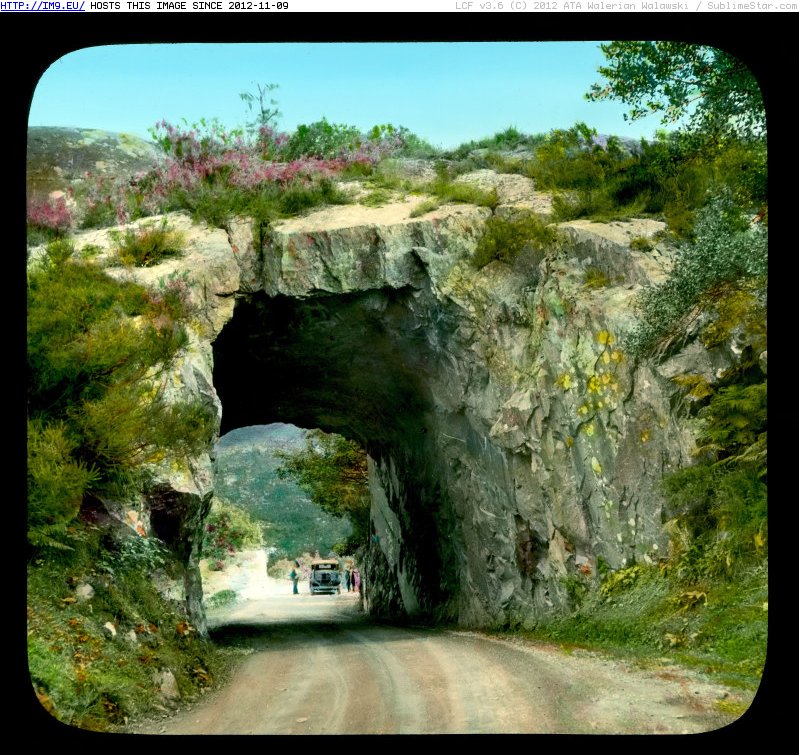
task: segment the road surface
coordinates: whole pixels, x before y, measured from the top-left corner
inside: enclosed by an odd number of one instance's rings
[[[645,672],[623,663],[579,651],[568,653],[558,646],[491,638],[476,632],[372,624],[360,611],[356,595],[292,595],[287,581],[255,598],[208,615],[215,641],[250,649],[228,685],[168,719],[133,726],[132,733],[167,734],[312,734],[571,733],[636,734],[704,732],[722,728],[736,718],[718,711],[718,701],[736,696],[725,688],[688,678],[675,671]]]

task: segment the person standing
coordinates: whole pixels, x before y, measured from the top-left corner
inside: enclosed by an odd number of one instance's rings
[[[360,574],[358,569],[354,568],[352,573],[354,588],[354,592],[360,592]]]
[[[298,584],[301,574],[301,566],[299,561],[295,559],[293,567],[290,576],[292,580],[293,584],[293,594],[299,594],[298,588]]]

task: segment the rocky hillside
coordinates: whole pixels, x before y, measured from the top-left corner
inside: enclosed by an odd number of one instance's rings
[[[81,185],[87,172],[95,176],[121,177],[150,169],[158,151],[153,144],[132,134],[109,132],[95,129],[75,128],[33,127],[28,130],[26,187],[29,196],[46,194],[55,190],[63,191]]]
[[[669,247],[658,240],[664,224],[649,220],[603,224],[579,221],[559,224],[560,242],[547,252],[528,255],[521,264],[492,263],[477,270],[471,260],[492,210],[463,204],[447,204],[419,213],[425,196],[402,195],[377,206],[345,205],[274,223],[257,237],[246,217],[232,222],[226,231],[197,225],[178,213],[165,219],[188,238],[185,254],[146,268],[118,268],[108,229],[76,234],[76,248],[89,247],[112,276],[131,276],[152,287],[169,276],[186,275],[197,312],[189,343],[166,389],[173,397],[200,396],[218,415],[222,434],[241,426],[284,422],[341,433],[362,443],[369,453],[373,511],[367,576],[372,610],[377,614],[434,616],[473,626],[523,625],[570,606],[570,584],[597,582],[600,568],[657,560],[669,542],[662,528],[663,502],[657,486],[664,472],[687,463],[694,444],[693,428],[676,410],[683,394],[670,378],[687,371],[713,381],[734,358],[736,343],[707,350],[695,341],[659,366],[633,361],[621,346],[633,323],[631,304],[642,287],[662,279],[671,259]],[[185,466],[165,464],[139,517],[187,556],[187,592],[197,627],[203,628],[196,546],[203,514],[214,485],[214,469],[208,454]],[[510,218],[522,208],[546,213],[548,197],[537,193],[529,179],[482,170],[457,179],[497,190],[495,216]]]

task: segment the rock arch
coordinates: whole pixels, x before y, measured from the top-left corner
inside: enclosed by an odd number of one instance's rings
[[[187,273],[198,311],[186,352],[170,379],[169,390],[177,396],[198,395],[216,408],[222,432],[241,425],[280,421],[337,432],[361,442],[369,452],[373,535],[370,545],[371,611],[379,615],[427,617],[481,627],[525,624],[570,604],[570,580],[595,580],[599,558],[615,569],[634,559],[652,559],[667,543],[661,524],[662,501],[656,485],[665,470],[688,462],[694,438],[671,409],[678,395],[670,377],[685,369],[714,377],[729,356],[691,347],[656,368],[629,360],[619,343],[632,324],[631,302],[641,285],[662,279],[668,253],[633,251],[628,243],[633,236],[652,235],[663,225],[650,220],[602,225],[578,221],[561,226],[567,240],[559,253],[528,259],[528,268],[495,262],[478,271],[469,262],[490,210],[466,205],[447,206],[411,219],[412,202],[380,208],[342,206],[254,231],[246,218],[232,222],[227,232],[192,225],[184,215],[170,220],[187,231],[190,242],[186,256],[134,273],[146,283],[171,273]],[[214,483],[211,450],[181,470],[163,468],[148,500],[154,527],[169,530],[171,543],[186,561],[186,600],[199,629],[205,629],[197,564],[200,531]],[[586,288],[583,277],[588,266],[601,266],[610,283],[602,289]]]

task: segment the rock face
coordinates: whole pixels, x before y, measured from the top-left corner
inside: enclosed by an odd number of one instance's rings
[[[663,225],[650,220],[606,225],[578,221],[562,225],[566,241],[561,250],[525,271],[495,261],[477,272],[469,262],[490,210],[466,205],[447,206],[411,219],[412,202],[380,208],[340,207],[273,225],[255,241],[249,221],[234,221],[228,233],[190,226],[181,215],[171,219],[191,233],[188,255],[161,266],[124,273],[152,282],[171,271],[187,271],[200,312],[190,345],[171,379],[175,395],[201,395],[219,413],[222,433],[240,426],[281,422],[343,434],[362,443],[369,453],[373,527],[365,577],[369,610],[376,615],[426,617],[477,627],[525,625],[568,606],[575,584],[595,581],[600,559],[611,568],[656,557],[667,548],[658,483],[664,472],[689,462],[694,440],[688,425],[677,419],[678,388],[670,379],[675,372],[717,370],[731,359],[727,352],[683,351],[680,366],[637,364],[621,346],[634,321],[630,305],[641,286],[662,279],[668,264],[667,250],[635,251],[628,242],[635,237],[653,237]],[[204,632],[197,547],[213,484],[213,461],[207,455],[185,469],[165,468],[149,502],[152,528],[180,552],[186,563],[186,594],[195,627]],[[601,269],[607,285],[586,286],[588,268]]]

